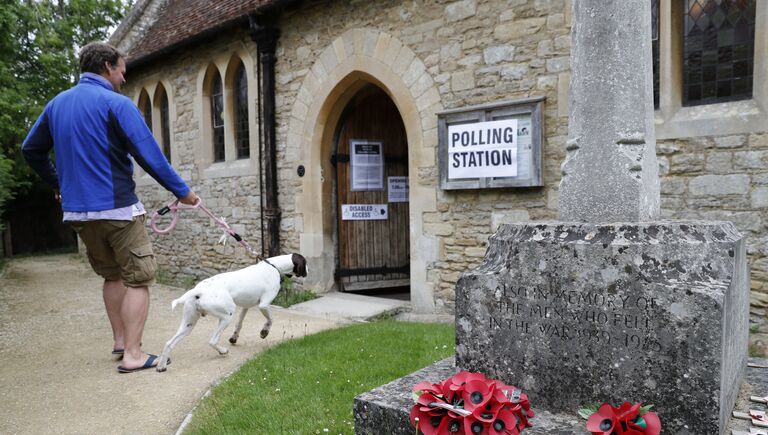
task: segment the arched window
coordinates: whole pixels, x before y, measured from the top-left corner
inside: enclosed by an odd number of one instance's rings
[[[223,115],[224,106],[223,101],[223,90],[221,77],[217,70],[215,71],[211,87],[211,119],[213,135],[213,156],[215,162],[224,161],[225,157],[224,122]]]
[[[143,88],[140,94],[138,105],[144,119],[144,120],[150,131],[152,131],[152,107],[147,91]]]
[[[170,133],[169,110],[169,102],[167,93],[162,85],[160,87],[159,97],[161,128],[161,145],[163,153],[168,161],[171,162],[171,148]]]
[[[236,145],[237,159],[248,158],[250,154],[249,133],[248,108],[248,87],[245,66],[240,62],[235,73],[234,86],[234,102]]]

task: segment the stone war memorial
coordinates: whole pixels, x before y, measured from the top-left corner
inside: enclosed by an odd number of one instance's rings
[[[504,225],[491,239],[482,265],[463,274],[456,285],[456,357],[433,366],[362,395],[355,400],[356,433],[415,433],[408,421],[412,387],[419,381],[439,382],[460,370],[474,371],[518,387],[527,393],[536,416],[526,434],[588,434],[576,411],[587,404],[607,402],[617,406],[626,401],[653,404],[665,434],[724,434],[747,367],[749,283],[744,239],[730,222],[660,222],[658,165],[656,161],[652,95],[649,1],[637,0],[610,2],[599,0],[573,1],[569,134],[559,193],[559,221]]]

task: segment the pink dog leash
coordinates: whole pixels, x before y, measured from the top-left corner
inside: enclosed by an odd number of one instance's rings
[[[179,203],[178,199],[168,204],[168,205],[153,213],[151,220],[151,227],[154,232],[158,234],[167,234],[175,228],[178,218],[178,210],[190,210],[199,209],[206,213],[215,223],[222,227],[226,235],[230,235],[247,250],[248,253],[261,260],[264,258],[259,254],[238,234],[228,225],[224,219],[216,216],[208,209],[202,205],[202,200],[198,197],[198,201],[192,206]],[[170,212],[172,213],[171,222],[168,227],[161,229],[157,227],[157,218]]]

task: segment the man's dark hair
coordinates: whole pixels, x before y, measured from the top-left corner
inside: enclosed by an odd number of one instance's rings
[[[106,62],[113,66],[117,64],[119,58],[124,58],[124,55],[114,47],[106,43],[100,42],[92,42],[82,48],[79,55],[80,73],[91,72],[89,73],[100,74],[106,70],[105,63]]]

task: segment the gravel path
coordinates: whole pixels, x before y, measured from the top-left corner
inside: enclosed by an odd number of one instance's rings
[[[0,401],[0,434],[173,434],[206,391],[214,384],[259,352],[279,342],[337,326],[336,322],[280,309],[274,309],[275,322],[270,335],[265,341],[257,337],[264,319],[259,312],[249,313],[238,343],[227,356],[220,356],[206,344],[216,325],[216,319],[202,318],[194,331],[175,350],[168,371],[162,374],[152,370],[120,375],[115,369],[118,364],[111,355],[111,332],[101,297],[101,281],[82,258],[72,254],[12,259],[0,277],[0,385],[3,397]],[[170,312],[170,301],[182,294],[185,289],[156,285],[150,289],[151,304],[143,342],[145,351],[157,354],[177,329],[181,312]]]

